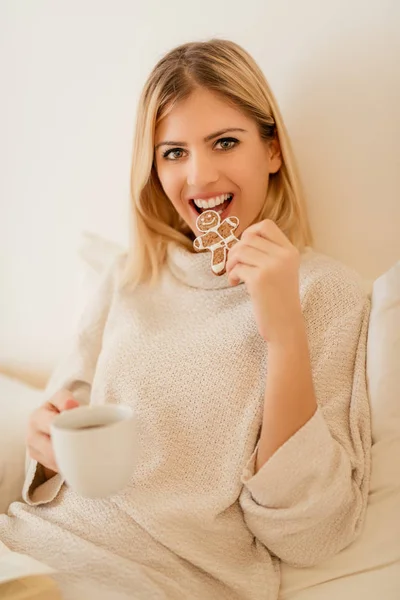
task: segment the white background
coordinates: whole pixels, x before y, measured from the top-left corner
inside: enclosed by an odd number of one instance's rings
[[[53,364],[74,326],[79,288],[79,261],[77,254],[82,231],[91,231],[126,245],[130,166],[136,102],[145,79],[159,57],[178,43],[215,37],[229,38],[244,46],[261,65],[279,102],[298,159],[308,197],[317,248],[357,268],[367,280],[375,278],[400,257],[400,3],[396,0],[302,0],[193,1],[121,0],[0,0],[0,362],[15,361],[44,368]]]

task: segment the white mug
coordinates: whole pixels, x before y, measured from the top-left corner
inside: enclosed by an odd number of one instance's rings
[[[56,461],[59,471],[69,486],[82,496],[93,498],[103,498],[119,492],[128,482],[138,461],[138,447],[137,424],[132,408],[126,406],[107,404],[103,405],[83,406],[64,411],[55,417],[50,429],[51,437]]]

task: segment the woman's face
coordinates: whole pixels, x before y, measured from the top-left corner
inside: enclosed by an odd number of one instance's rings
[[[255,122],[216,94],[202,88],[195,91],[187,99],[176,105],[168,115],[158,125],[155,136],[155,164],[158,176],[165,193],[179,214],[184,219],[196,236],[201,233],[196,226],[196,220],[200,213],[211,208],[220,213],[222,220],[231,214],[239,218],[240,224],[236,234],[240,235],[257,217],[264,203],[270,174],[278,171],[281,165],[279,144],[276,140],[272,143],[262,140]]]

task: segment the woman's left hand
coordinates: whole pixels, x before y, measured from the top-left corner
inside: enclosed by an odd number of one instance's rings
[[[279,228],[272,220],[265,220],[251,226],[244,231],[239,242],[230,249],[226,266],[229,281],[231,285],[236,285],[243,280],[252,299],[257,324],[260,335],[269,343],[284,343],[293,339],[299,331],[304,332],[304,324],[301,307],[299,289],[299,277],[300,253]]]

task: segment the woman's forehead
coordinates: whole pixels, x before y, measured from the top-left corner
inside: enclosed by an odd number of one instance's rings
[[[248,130],[254,122],[229,101],[206,90],[196,90],[187,98],[177,103],[159,123],[156,128],[155,137],[155,145],[165,140],[188,142],[188,136],[193,140],[202,140],[207,136],[217,131],[235,127]]]

